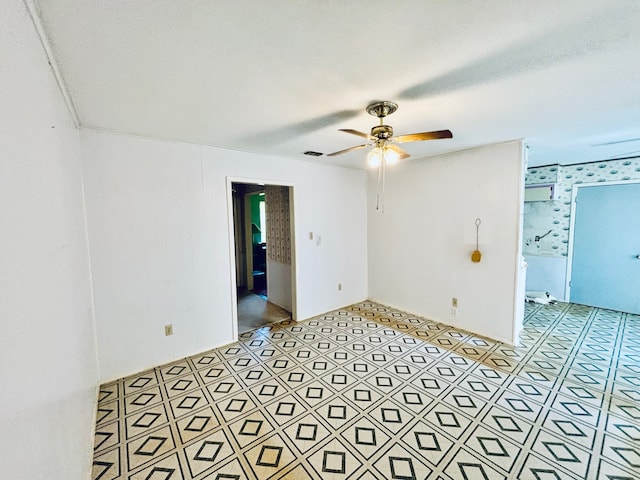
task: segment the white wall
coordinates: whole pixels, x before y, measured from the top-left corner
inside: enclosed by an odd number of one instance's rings
[[[288,311],[292,311],[292,290],[291,265],[267,259],[267,289],[269,302],[273,303],[283,308]]]
[[[297,293],[296,318],[302,319],[367,298],[366,211],[366,173],[362,171],[219,149],[82,130],[81,138],[85,172],[87,212],[92,259],[101,379],[106,381],[234,341],[232,312],[235,287],[231,281],[236,269],[230,255],[229,181],[260,180],[269,184],[289,184],[293,186]],[[164,337],[164,324],[174,325],[174,336]],[[309,230],[322,237],[320,245],[308,239]],[[336,290],[338,282],[343,283],[343,291]]]
[[[530,254],[524,256],[527,263],[526,290],[534,292],[546,292],[558,299],[564,301],[566,293],[565,290],[567,266],[567,257],[561,256],[556,256],[536,255]]]
[[[488,337],[514,343],[521,323],[523,300],[516,301],[517,289],[523,287],[515,281],[520,274],[521,256],[520,243],[524,156],[522,142],[511,142],[456,153],[438,157],[405,162],[388,169],[384,214],[376,211],[376,173],[370,173],[368,195],[369,291],[371,299]],[[476,241],[475,218],[480,218],[479,243],[482,259],[480,263],[471,263],[470,256]],[[459,301],[458,317],[451,316],[451,297],[457,297]]]
[[[0,316],[2,327],[0,357],[0,478],[63,480],[89,478],[92,455],[94,416],[98,381],[82,191],[81,166],[78,154],[78,133],[72,124],[36,33],[21,0],[7,0],[0,3],[0,201]]]

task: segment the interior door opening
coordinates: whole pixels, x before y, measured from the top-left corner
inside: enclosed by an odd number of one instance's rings
[[[292,240],[293,232],[291,218],[292,202],[291,187],[285,186],[232,182],[232,189],[237,305],[237,335],[277,322],[292,318],[293,302],[292,282],[293,270]]]

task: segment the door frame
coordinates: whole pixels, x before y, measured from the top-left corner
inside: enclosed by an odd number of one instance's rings
[[[233,183],[237,183],[280,186],[289,187],[290,191],[289,213],[290,225],[291,247],[291,301],[292,307],[291,316],[293,320],[297,320],[297,273],[295,223],[295,183],[270,179],[261,179],[241,177],[226,176],[227,205],[229,252],[229,266],[231,285],[231,291],[232,337],[238,339],[237,289],[236,266],[236,257],[233,202]]]
[[[565,290],[565,296],[567,301],[571,302],[571,289],[570,285],[572,274],[573,253],[575,228],[576,208],[576,199],[580,188],[603,186],[608,186],[624,184],[640,184],[640,179],[631,179],[629,180],[624,180],[605,182],[599,182],[575,184],[573,185],[572,190],[569,233],[568,245],[567,264]]]

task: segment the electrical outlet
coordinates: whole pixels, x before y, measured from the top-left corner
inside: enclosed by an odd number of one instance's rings
[[[342,291],[342,284],[340,283],[338,283],[338,291]]]
[[[458,315],[458,307],[452,307],[451,312],[452,317],[456,318]]]
[[[169,336],[173,335],[173,326],[172,324],[168,324],[166,325],[165,326],[165,336]]]
[[[313,240],[313,232],[309,232],[309,240]]]

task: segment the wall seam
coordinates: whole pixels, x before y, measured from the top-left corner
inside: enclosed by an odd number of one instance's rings
[[[93,266],[89,233],[87,208],[85,188],[85,175],[84,160],[81,154],[82,149],[80,146],[80,130],[77,136],[80,153],[79,158],[81,168],[80,173],[82,201],[82,206],[83,212],[85,240],[88,263],[88,277],[90,289],[90,298],[91,318],[93,329],[94,349],[96,361],[97,373],[98,382],[101,376],[100,371],[100,365],[98,351],[97,324],[96,314],[95,295],[93,276]]]

